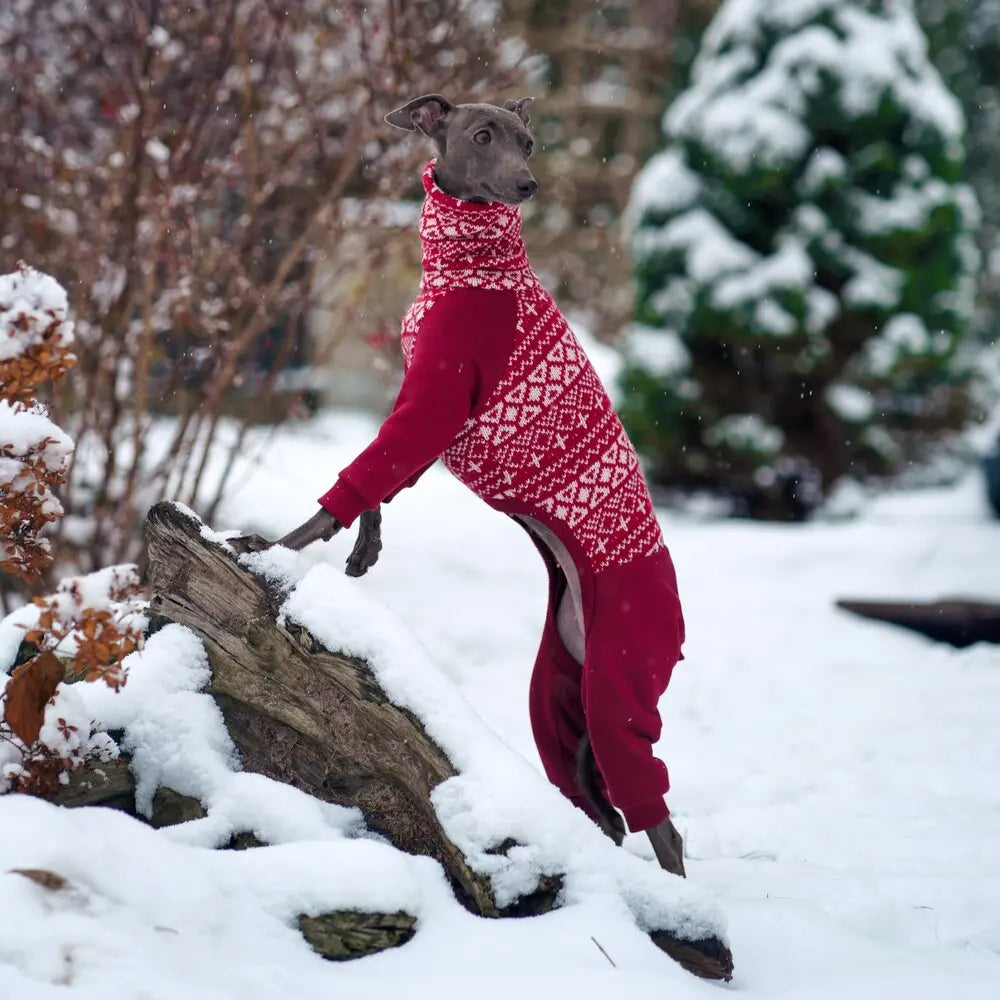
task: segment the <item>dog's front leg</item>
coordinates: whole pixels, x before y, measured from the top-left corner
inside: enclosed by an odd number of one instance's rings
[[[279,539],[273,542],[255,534],[241,536],[231,540],[230,544],[239,552],[256,552],[265,550],[274,545],[279,545],[295,550],[300,550],[315,540],[328,540],[343,527],[326,509],[321,509],[308,520]]]
[[[382,548],[381,533],[381,511],[380,507],[370,511],[365,511],[360,515],[358,537],[347,561],[346,574],[357,578],[365,574],[377,561]]]
[[[338,520],[322,508],[308,520],[278,540],[274,543],[297,551],[318,540],[328,540],[341,530],[342,526]]]
[[[298,551],[317,540],[328,540],[342,528],[341,524],[323,508],[310,519],[275,542],[254,534],[239,537],[230,541],[233,547],[242,552],[262,551],[274,545],[280,545]],[[359,535],[347,561],[346,574],[353,577],[364,575],[377,561],[382,547],[381,536],[381,512],[379,507],[374,510],[362,512],[359,519]]]

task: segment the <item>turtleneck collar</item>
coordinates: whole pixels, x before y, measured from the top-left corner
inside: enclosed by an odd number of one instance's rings
[[[423,171],[423,183],[426,195],[420,215],[419,231],[422,242],[424,276],[436,274],[443,278],[442,271],[464,284],[471,282],[469,272],[531,272],[521,234],[520,208],[498,202],[482,203],[459,200],[447,194],[438,187],[433,174],[436,161],[432,160]],[[462,272],[466,280],[461,280],[455,272]]]

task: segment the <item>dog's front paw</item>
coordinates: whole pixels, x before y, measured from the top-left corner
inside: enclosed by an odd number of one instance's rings
[[[346,575],[353,577],[359,577],[365,574],[377,561],[382,547],[380,538],[376,538],[366,541],[359,539],[346,562]]]
[[[250,534],[229,539],[228,542],[235,551],[241,554],[263,551],[273,546],[275,543],[257,534]]]
[[[377,561],[382,548],[381,535],[381,513],[379,509],[362,513],[359,522],[359,534],[351,553],[346,564],[346,575],[353,577],[359,577],[365,574]]]

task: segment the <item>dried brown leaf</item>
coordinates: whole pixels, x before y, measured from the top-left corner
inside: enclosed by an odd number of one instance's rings
[[[51,651],[45,651],[15,670],[6,690],[4,717],[12,732],[27,746],[32,745],[38,738],[43,722],[45,707],[65,675],[63,664]]]
[[[32,881],[43,888],[53,891],[61,891],[69,888],[70,884],[67,879],[56,873],[41,869],[12,869],[7,873],[20,875]]]

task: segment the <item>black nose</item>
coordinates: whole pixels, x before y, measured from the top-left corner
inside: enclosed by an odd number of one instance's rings
[[[522,180],[518,181],[517,186],[518,193],[524,198],[529,198],[537,192],[538,188],[537,182],[532,178]]]

